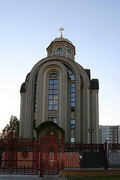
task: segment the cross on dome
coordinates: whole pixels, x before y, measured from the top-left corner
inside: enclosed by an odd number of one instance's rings
[[[61,33],[60,37],[62,38],[63,36],[62,31],[64,31],[64,27],[63,29],[62,27],[58,30],[62,32]]]

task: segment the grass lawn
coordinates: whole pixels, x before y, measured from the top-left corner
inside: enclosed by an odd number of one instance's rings
[[[101,176],[95,177],[97,176],[93,177],[86,177],[88,176],[84,177],[83,176],[79,177],[67,177],[67,180],[120,180],[120,176]]]

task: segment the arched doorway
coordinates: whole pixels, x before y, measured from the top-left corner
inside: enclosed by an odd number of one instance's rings
[[[39,138],[40,146],[40,176],[51,174],[51,175],[55,174],[59,174],[59,170],[64,168],[64,133],[65,133],[63,129],[58,126],[57,124],[50,121],[47,121],[43,123],[36,129]]]

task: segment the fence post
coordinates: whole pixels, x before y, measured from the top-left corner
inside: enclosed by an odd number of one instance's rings
[[[1,146],[0,149],[0,168],[1,166],[1,165],[3,161],[3,150]]]
[[[104,148],[105,146],[104,151],[104,168],[107,169],[108,168],[108,164],[107,153],[107,141],[105,139],[105,144]]]

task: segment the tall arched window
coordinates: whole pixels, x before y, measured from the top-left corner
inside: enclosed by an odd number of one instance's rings
[[[49,111],[54,110],[58,110],[58,75],[55,73],[53,73],[49,75],[49,86],[48,101],[48,110],[51,110]]]
[[[75,85],[75,77],[74,73],[71,68],[68,67],[67,70],[68,75],[70,82],[70,101],[71,111],[75,111],[75,104],[76,106],[75,99],[76,95],[75,88],[76,90]]]
[[[63,52],[62,53],[62,48],[60,47],[58,48],[57,49],[57,55],[62,56]]]
[[[38,74],[36,74],[34,88],[34,112],[37,112],[37,108],[38,94]]]

